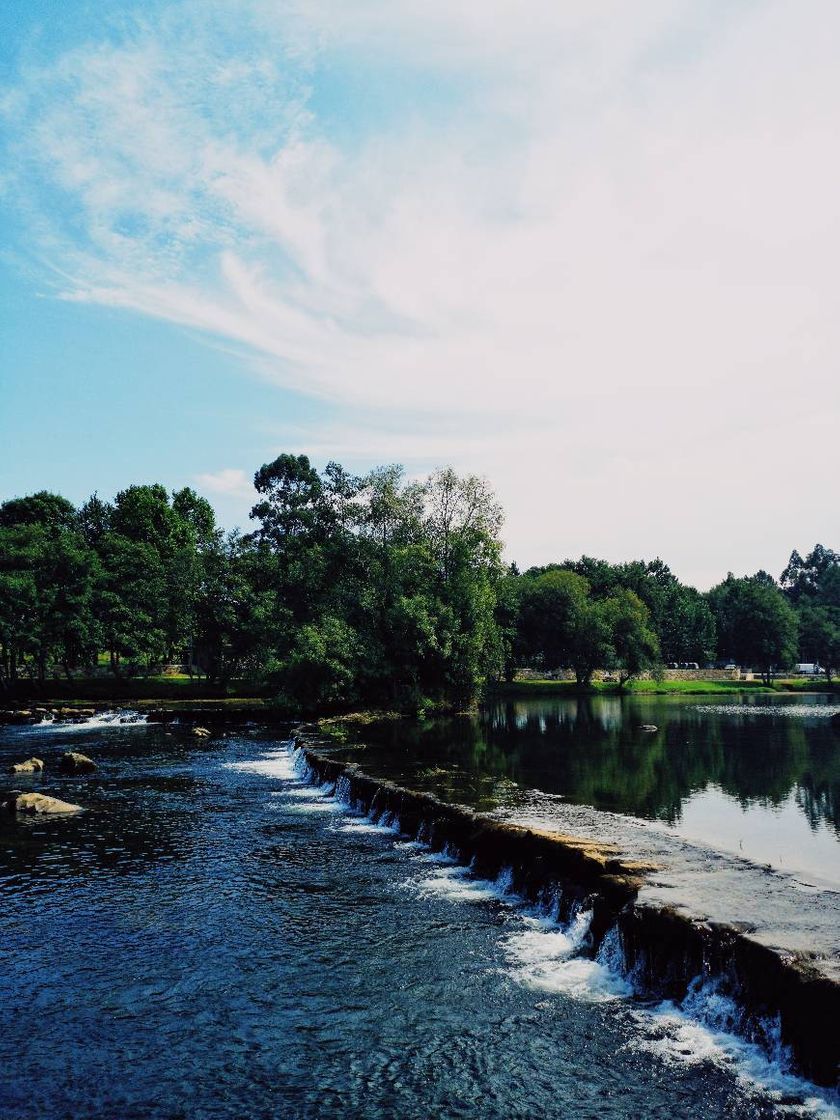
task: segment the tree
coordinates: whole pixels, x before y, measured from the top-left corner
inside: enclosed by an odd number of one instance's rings
[[[666,662],[692,662],[705,663],[713,658],[716,650],[716,636],[714,620],[705,599],[696,590],[681,583],[660,558],[650,561],[636,560],[618,565],[583,555],[578,561],[565,560],[562,565],[551,565],[542,569],[533,569],[531,574],[553,570],[569,570],[586,579],[596,600],[603,600],[622,590],[633,591],[650,611],[650,626],[658,638],[661,658]]]
[[[799,609],[800,655],[804,660],[817,663],[824,669],[829,684],[840,664],[840,608],[807,604]]]
[[[798,623],[796,615],[773,581],[762,572],[755,577],[737,579],[730,573],[726,580],[708,593],[708,601],[715,616],[721,650],[743,665],[751,665],[759,668],[765,683],[771,684],[774,668],[790,665],[795,659],[797,651]]]
[[[214,683],[225,687],[233,677],[243,674],[254,680],[263,680],[277,645],[276,627],[283,622],[272,588],[265,585],[259,549],[233,532],[225,538],[216,537],[202,554],[200,579],[195,600],[195,627],[191,661]]]
[[[535,575],[526,574],[522,581],[522,601],[519,626],[519,648],[526,658],[549,668],[572,666],[579,687],[588,687],[595,669],[603,667],[615,657],[615,651],[612,641],[612,629],[617,613],[615,605],[607,606],[609,600],[595,600],[588,581],[576,572],[554,568]]]
[[[43,683],[49,666],[58,663],[69,677],[71,668],[95,657],[97,633],[92,608],[92,592],[97,560],[83,539],[73,505],[60,496],[43,491],[24,498],[13,499],[0,505],[0,679],[13,680],[26,668]]]
[[[306,455],[281,454],[272,463],[263,465],[254,475],[254,487],[263,498],[252,508],[251,517],[261,522],[257,537],[279,549],[287,548],[289,541],[326,529],[326,514],[330,506],[324,502],[324,487],[318,472],[311,465]]]
[[[621,686],[658,660],[660,652],[658,639],[650,626],[650,612],[636,593],[626,589],[621,589],[603,603],[603,609],[608,623],[612,656],[606,667],[617,669]]]
[[[840,554],[817,543],[804,559],[796,549],[791,554],[788,564],[780,578],[780,585],[790,600],[794,605],[806,601],[818,601],[827,577],[833,571],[835,579],[840,571]]]

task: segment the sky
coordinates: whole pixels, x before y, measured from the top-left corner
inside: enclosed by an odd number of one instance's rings
[[[333,458],[356,472],[398,461],[414,476],[443,465],[489,477],[505,509],[507,556],[523,567],[586,554],[613,560],[662,557],[679,577],[704,589],[733,572],[781,571],[792,548],[839,547],[840,427],[840,6],[832,0],[482,0],[4,0],[0,6],[0,499],[47,487],[78,501],[141,481],[193,486],[213,502],[224,525],[247,525],[253,471],[283,451],[307,454],[320,468]]]

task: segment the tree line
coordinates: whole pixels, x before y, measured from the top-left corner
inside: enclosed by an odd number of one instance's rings
[[[840,664],[840,554],[818,544],[804,558],[795,550],[778,582],[764,570],[740,579],[731,574],[705,594],[681,583],[660,559],[616,564],[587,557],[527,571],[519,580],[519,601],[513,661],[545,668],[564,666],[574,669],[578,684],[588,684],[595,668],[613,669],[621,683],[644,669],[665,665],[732,664],[757,669],[768,684],[774,673],[788,669],[798,660],[821,665],[830,681]]]
[[[661,560],[616,565],[586,557],[524,572],[502,561],[502,511],[486,480],[444,469],[416,481],[395,465],[355,476],[334,462],[319,473],[305,456],[282,455],[256,472],[252,532],[223,532],[209,503],[188,487],[171,493],[158,484],[130,486],[106,502],[96,494],[78,508],[58,494],[43,491],[0,504],[0,688],[17,681],[106,671],[121,679],[152,672],[174,661],[222,688],[241,677],[299,710],[355,703],[415,708],[431,704],[458,706],[472,702],[487,681],[511,676],[516,666],[571,667],[582,686],[589,683],[596,668],[613,669],[621,681],[664,662],[704,664],[718,655],[758,666],[767,674],[801,656],[833,670],[840,659],[840,556],[819,545],[803,559],[796,551],[778,583],[765,573],[725,581],[705,595],[680,583]]]

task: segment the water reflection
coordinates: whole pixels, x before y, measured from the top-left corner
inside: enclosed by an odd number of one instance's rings
[[[813,829],[827,825],[840,836],[840,737],[826,716],[832,709],[809,700],[807,712],[790,703],[764,704],[752,714],[747,706],[701,704],[666,698],[576,697],[498,702],[476,715],[411,725],[395,723],[364,729],[367,762],[388,762],[446,794],[458,793],[485,807],[511,782],[521,789],[536,788],[595,808],[678,824],[688,800],[703,790],[718,789],[745,808],[780,808],[793,799]],[[655,732],[644,730],[645,725],[656,725]]]

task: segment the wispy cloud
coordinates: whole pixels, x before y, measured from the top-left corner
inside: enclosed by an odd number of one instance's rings
[[[769,520],[780,499],[796,499],[803,530],[813,522],[825,492],[797,490],[790,464],[809,463],[809,477],[828,478],[838,465],[814,426],[838,415],[836,269],[840,238],[836,204],[840,10],[829,2],[707,5],[652,0],[648,5],[512,2],[320,0],[296,6],[214,2],[171,5],[165,18],[68,54],[49,70],[24,71],[5,111],[37,252],[64,272],[57,289],[64,298],[119,307],[198,329],[243,347],[259,377],[345,407],[343,425],[306,434],[314,451],[363,459],[436,457],[491,474],[510,508],[509,532],[533,559],[568,551],[660,551],[692,564],[692,531],[672,525],[673,511],[714,501],[715,533],[735,532],[733,565],[781,546],[782,528],[762,543],[747,529],[732,482],[773,475],[775,492],[752,491],[757,520]],[[344,111],[357,125],[348,145],[340,112],[317,109],[336,72],[387,69],[396,97],[402,68],[459,91],[432,115],[420,96],[396,120],[355,92]],[[217,492],[239,493],[241,471],[214,474]],[[802,403],[802,379],[820,399],[820,421]],[[543,514],[561,492],[563,513],[552,526]],[[635,495],[664,504],[632,509]]]
[[[224,468],[215,472],[200,473],[195,476],[195,481],[202,489],[211,493],[253,500],[255,494],[251,478],[244,470],[235,468]]]

